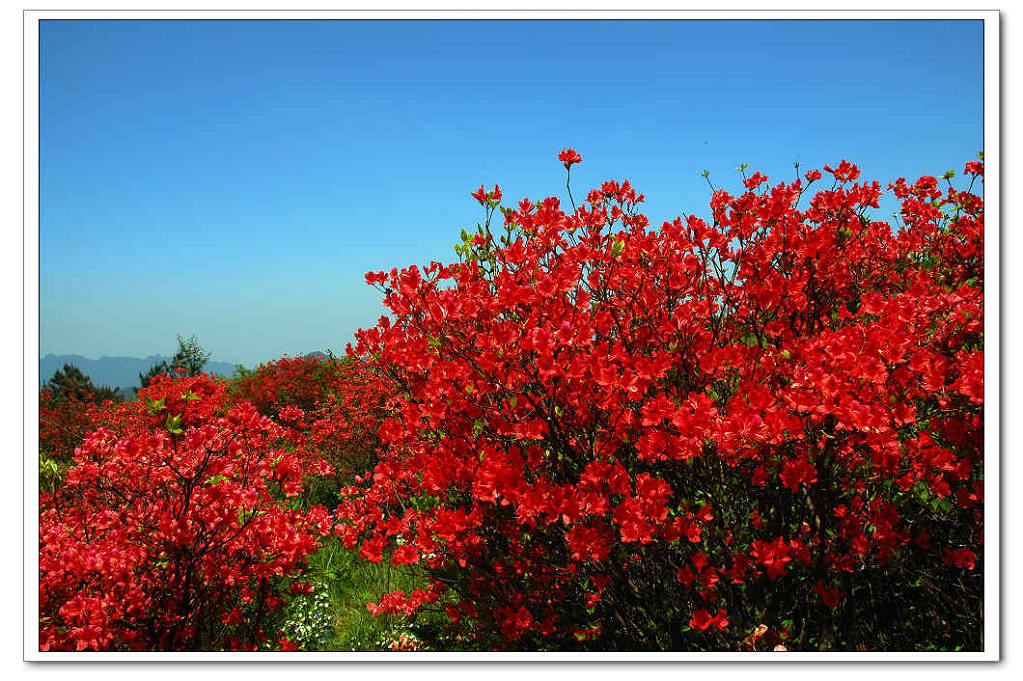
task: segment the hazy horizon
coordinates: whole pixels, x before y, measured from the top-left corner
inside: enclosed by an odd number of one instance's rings
[[[38,355],[41,362],[49,357],[62,358],[79,357],[91,361],[99,361],[107,359],[115,360],[120,359],[145,360],[171,360],[177,350],[169,352],[152,352],[141,355],[108,354],[94,355],[88,355],[76,352],[60,353],[49,352]],[[233,361],[230,357],[218,357],[211,355],[209,359],[210,363],[225,363],[233,365],[241,364],[248,369],[252,369],[260,364],[275,361],[286,357],[304,356],[319,353],[326,354],[326,350],[312,349],[304,352],[288,353],[284,355],[264,358],[250,364]],[[41,376],[44,380],[49,377]]]

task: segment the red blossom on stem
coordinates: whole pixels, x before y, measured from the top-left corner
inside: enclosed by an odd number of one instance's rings
[[[561,151],[558,156],[558,160],[563,162],[566,169],[569,169],[574,164],[580,163],[582,159],[581,155],[572,148],[566,148]]]

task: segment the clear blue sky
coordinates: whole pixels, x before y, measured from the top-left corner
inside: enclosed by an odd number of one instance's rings
[[[459,231],[481,217],[469,190],[500,182],[506,202],[564,194],[564,171],[555,156],[564,147],[573,146],[585,159],[572,173],[576,197],[603,180],[627,178],[647,196],[646,212],[655,226],[684,212],[706,215],[710,191],[699,173],[707,168],[715,185],[736,189],[740,161],[777,179],[789,179],[797,157],[805,170],[848,158],[877,180],[958,170],[982,148],[982,26],[980,21],[582,21],[568,22],[44,21],[41,30],[41,352],[90,356],[173,354],[176,334],[195,335],[217,360],[247,364],[327,348],[342,351],[357,328],[371,325],[384,312],[378,292],[364,284],[365,271],[451,259]]]

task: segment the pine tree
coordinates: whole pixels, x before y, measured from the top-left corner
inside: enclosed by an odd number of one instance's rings
[[[178,345],[178,350],[169,364],[166,360],[160,361],[144,373],[139,374],[140,383],[142,388],[147,387],[152,380],[159,375],[177,373],[180,369],[186,376],[198,376],[211,357],[211,353],[202,348],[194,335],[185,341],[179,333],[177,337]]]

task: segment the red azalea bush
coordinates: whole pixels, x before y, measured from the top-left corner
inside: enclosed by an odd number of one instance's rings
[[[59,371],[56,378],[64,378],[56,381],[52,379],[40,389],[39,408],[39,489],[51,494],[61,483],[63,475],[72,463],[73,452],[86,435],[104,422],[107,413],[111,412],[120,399],[111,388],[97,388],[74,367],[65,366],[66,373]]]
[[[354,476],[371,470],[380,443],[376,433],[381,417],[383,386],[381,380],[358,359],[309,355],[291,358],[287,357],[261,365],[254,371],[238,378],[230,384],[233,399],[250,402],[260,413],[274,418],[289,428],[289,437],[310,451],[314,451],[334,468],[335,474],[313,481],[312,501],[337,503],[337,491],[341,485],[350,483]]]
[[[268,625],[307,558],[318,546],[317,536],[329,527],[329,513],[321,507],[300,513],[287,500],[301,491],[303,478],[312,472],[330,472],[316,457],[289,442],[287,430],[245,403],[229,404],[224,383],[204,375],[192,378],[156,378],[135,402],[120,405],[74,452],[74,463],[59,490],[41,497],[40,530],[40,638],[42,650],[173,650],[254,649],[268,645],[288,646],[287,640],[270,643]]]
[[[231,384],[236,399],[251,402],[263,415],[276,416],[281,409],[291,406],[307,411],[319,407],[332,390],[343,362],[335,358],[318,355],[308,355],[293,357],[286,357],[259,365],[255,370],[245,373]]]
[[[354,476],[367,473],[375,464],[380,442],[377,432],[384,414],[384,397],[387,391],[387,382],[357,358],[347,358],[338,362],[327,394],[317,407],[306,415],[305,423],[308,446],[329,462],[337,470],[337,479],[350,482]]]
[[[820,171],[772,187],[759,172],[745,179],[743,193],[713,192],[710,222],[691,215],[650,230],[630,183],[606,182],[569,214],[554,197],[505,210],[503,235],[495,239],[489,223],[500,203],[500,188],[472,193],[486,209],[486,224],[460,246],[461,263],[367,274],[382,290],[393,316],[358,334],[352,353],[372,363],[389,386],[380,461],[365,484],[346,488],[335,533],[370,561],[388,560],[428,578],[420,589],[386,594],[369,610],[414,617],[422,632],[450,648],[747,650],[778,646],[794,649],[908,650],[982,646],[983,496],[983,202],[932,177],[889,185],[901,203],[901,228],[868,218],[882,194],[880,183],[860,181],[858,168],[845,161],[824,169],[834,181],[799,205]],[[568,168],[582,158],[566,149],[559,158]],[[971,162],[965,171],[976,180],[984,168]]]
[[[60,484],[63,473],[72,461],[73,452],[83,439],[102,419],[105,412],[113,407],[113,401],[107,401],[99,404],[76,396],[56,397],[51,390],[42,389],[40,393],[39,408],[39,423],[40,489],[51,492]]]
[[[69,461],[74,450],[91,428],[103,418],[103,414],[114,406],[119,400],[110,399],[115,395],[110,388],[95,389],[90,380],[84,385],[73,385],[56,390],[52,381],[40,389],[39,406],[39,447],[41,455],[62,463]]]

